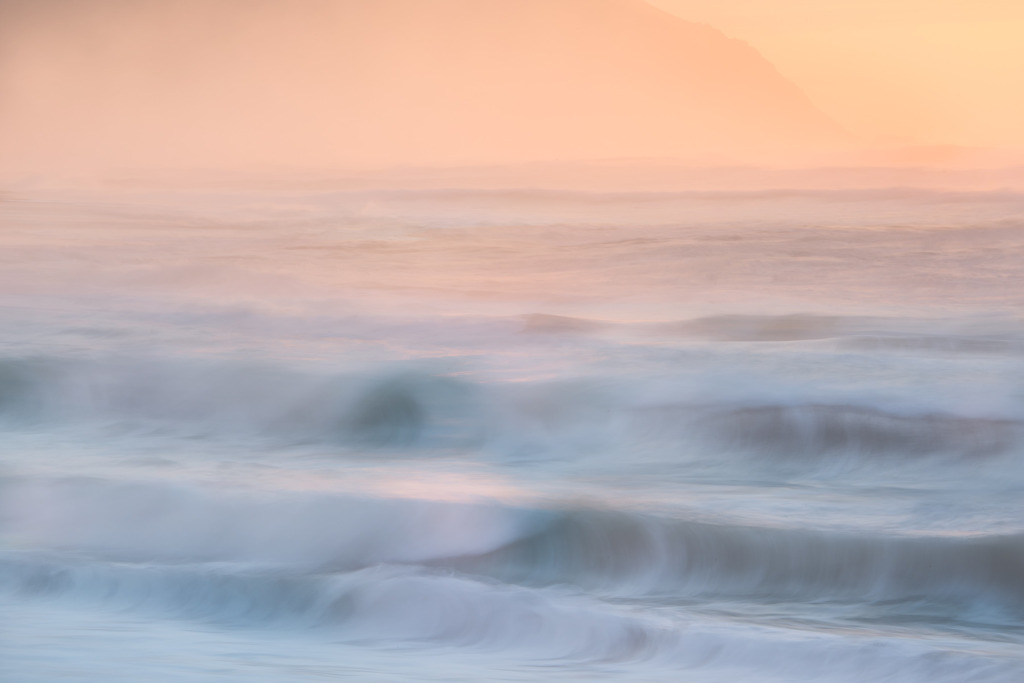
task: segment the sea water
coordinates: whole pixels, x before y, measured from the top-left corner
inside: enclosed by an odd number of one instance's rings
[[[1021,681],[1024,669],[1024,194],[901,190],[618,193],[535,191],[250,189],[222,186],[203,189],[27,190],[5,194],[0,211],[0,679],[6,682],[619,680],[624,681]]]

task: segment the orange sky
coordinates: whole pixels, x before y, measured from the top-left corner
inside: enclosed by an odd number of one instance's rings
[[[874,148],[940,144],[1024,150],[1024,4],[993,0],[645,0],[0,0],[0,171],[41,173],[70,169],[315,167],[322,168],[493,164],[598,159],[670,159],[687,163],[782,165],[876,163]]]
[[[1024,7],[1024,2],[1013,0],[714,0],[647,0],[652,4],[689,20],[705,22],[754,46],[788,77],[795,81],[822,110],[864,139],[884,144],[948,144],[1024,148]]]
[[[36,169],[180,167],[352,167],[497,164],[619,158],[668,158],[691,163],[792,163],[849,145],[846,134],[752,48],[700,23],[685,22],[636,0],[0,0],[0,133],[1,163]]]

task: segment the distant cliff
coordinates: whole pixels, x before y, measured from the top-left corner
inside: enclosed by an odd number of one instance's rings
[[[101,164],[113,166],[358,165],[496,163],[538,160],[642,157],[734,161],[776,160],[842,144],[842,132],[752,48],[707,26],[683,21],[636,0],[0,0],[0,96],[6,104],[0,116],[0,138],[8,164]]]

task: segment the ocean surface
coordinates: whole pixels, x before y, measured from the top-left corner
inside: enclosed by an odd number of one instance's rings
[[[503,190],[148,189],[140,186],[82,191],[31,188],[0,196],[0,680],[9,683],[405,681],[1018,682],[1024,679],[1024,194],[901,189],[828,191],[598,192]]]

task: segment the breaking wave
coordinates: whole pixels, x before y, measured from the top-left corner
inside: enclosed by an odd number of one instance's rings
[[[1024,623],[1024,535],[1013,534],[966,537],[935,533],[915,535],[726,523],[586,507],[534,507],[349,496],[323,493],[260,494],[152,484],[106,482],[89,479],[11,479],[1,483],[0,536],[13,546],[105,562],[186,567],[206,563],[216,567],[265,566],[290,574],[351,572],[382,565],[423,566],[532,588],[573,585],[592,594],[632,598],[855,602],[911,612],[921,603],[937,614]],[[38,580],[62,590],[61,576],[77,576],[75,568]],[[132,569],[132,577],[165,576],[162,569]],[[18,585],[33,583],[21,573]]]
[[[664,461],[734,462],[809,471],[823,467],[895,464],[936,457],[971,465],[1020,450],[1023,429],[1016,411],[1005,407],[957,414],[947,396],[923,395],[887,403],[810,385],[788,396],[757,395],[750,390],[731,398],[727,381],[707,390],[714,378],[680,375],[677,381],[609,378],[577,381],[492,382],[461,373],[444,374],[413,368],[351,374],[318,374],[267,365],[237,363],[132,361],[107,362],[38,358],[0,362],[0,424],[8,430],[31,429],[43,425],[82,429],[101,427],[105,438],[120,433],[160,431],[190,436],[264,439],[279,445],[317,443],[352,452],[390,451],[411,454],[457,449],[506,458],[527,453],[531,458],[563,459],[639,449],[654,444]]]
[[[288,576],[266,571],[220,567],[65,564],[8,557],[0,558],[0,587],[26,598],[83,600],[158,618],[190,619],[245,628],[285,627],[326,630],[334,642],[360,645],[443,646],[483,653],[513,654],[542,664],[647,665],[652,676],[662,667],[674,672],[741,671],[755,666],[760,680],[859,680],[842,673],[852,671],[879,677],[952,682],[982,676],[991,681],[1015,680],[1017,660],[969,651],[939,652],[923,647],[884,645],[876,638],[847,641],[825,633],[762,627],[730,632],[728,623],[694,614],[684,620],[644,616],[629,608],[557,590],[538,590],[492,583],[410,567],[380,567],[341,574]]]

